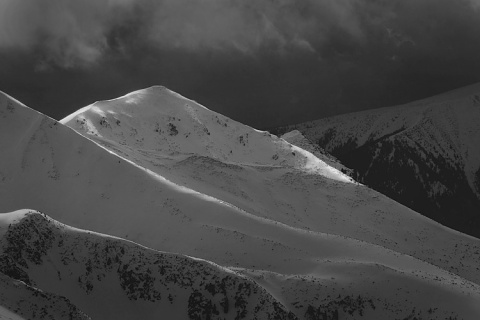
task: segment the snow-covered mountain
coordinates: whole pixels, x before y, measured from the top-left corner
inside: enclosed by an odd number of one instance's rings
[[[371,110],[332,117],[283,128],[282,131],[297,130],[342,161],[346,166],[354,169],[358,180],[398,201],[443,224],[478,237],[480,234],[480,83],[437,96],[400,106]]]
[[[200,258],[234,271],[259,285],[281,305],[300,319],[330,318],[355,319],[364,317],[370,319],[425,317],[440,319],[451,317],[474,318],[479,315],[480,284],[480,241],[444,227],[368,188],[355,182],[311,153],[267,133],[255,130],[219,115],[164,88],[154,87],[85,108],[59,123],[25,106],[6,95],[0,95],[0,147],[4,156],[0,157],[0,211],[9,212],[24,208],[35,208],[68,225],[134,241],[152,249]],[[51,293],[67,298],[92,317],[90,309],[67,294],[73,284],[58,280],[57,285],[65,285],[64,291]],[[30,215],[35,225],[43,223],[39,215]],[[35,279],[33,268],[23,269],[29,278]],[[85,249],[79,253],[86,257],[95,254]],[[152,262],[147,259],[138,264],[147,268]],[[46,292],[55,288],[38,286]],[[77,132],[61,123],[74,127]]]
[[[156,251],[122,239],[67,226],[41,213],[29,210],[0,214],[0,305],[0,315],[14,319],[32,318],[37,319],[57,318],[72,319],[155,319],[161,317],[172,319],[329,319],[390,318],[394,316],[441,319],[478,316],[479,286],[445,273],[435,268],[417,269],[423,263],[405,261],[415,278],[399,270],[353,261],[323,261],[307,274],[291,275],[262,270],[222,267],[207,261],[182,255]],[[364,288],[376,283],[375,287],[382,295],[373,295]],[[340,288],[336,282],[346,286]]]
[[[155,86],[150,88],[133,92],[117,99],[97,102],[80,110],[61,120],[62,123],[114,151],[118,151],[121,155],[151,170],[161,161],[158,157],[176,159],[191,155],[208,158],[232,164],[278,167],[289,167],[308,172],[315,172],[332,179],[343,181],[351,181],[348,177],[327,165],[308,152],[272,135],[265,131],[259,131],[239,123],[212,111],[161,86]]]
[[[69,227],[39,213],[28,210],[21,210],[0,216],[0,267],[6,276],[22,279],[21,287],[29,286],[32,290],[52,293],[72,303],[94,319],[156,319],[160,318],[173,319],[251,319],[255,316],[260,319],[295,319],[294,315],[290,313],[271,295],[255,282],[240,274],[206,261],[180,255],[155,251],[121,239]],[[6,296],[9,300],[17,299],[18,303],[29,296],[23,295],[12,297],[12,288],[2,285],[2,296]],[[42,308],[37,305],[31,310]],[[75,307],[71,306],[71,311],[75,311]],[[33,314],[32,318],[40,318]],[[61,318],[69,318],[63,314]]]

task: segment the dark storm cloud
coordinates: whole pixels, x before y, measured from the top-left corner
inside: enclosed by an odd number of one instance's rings
[[[405,102],[480,80],[480,0],[158,0],[0,0],[0,86],[36,108],[58,118],[94,100],[109,98],[149,85],[162,84],[230,116],[256,126],[265,126],[305,120],[332,114]]]
[[[0,47],[30,49],[37,53],[41,63],[50,63],[68,67],[96,62],[111,49],[121,52],[128,49],[133,39],[158,47],[191,50],[218,50],[233,49],[244,54],[255,54],[260,50],[268,48],[281,54],[290,49],[301,49],[312,52],[321,51],[326,46],[326,51],[339,50],[341,54],[349,54],[365,45],[369,38],[373,35],[384,44],[389,42],[398,48],[405,44],[435,47],[437,38],[443,38],[445,32],[454,33],[456,24],[464,25],[470,23],[470,27],[478,26],[478,12],[474,10],[480,2],[476,0],[308,0],[301,1],[287,0],[92,0],[2,0],[0,4]],[[443,28],[448,23],[450,30]]]
[[[151,38],[156,42],[162,45],[195,49],[216,48],[234,48],[242,52],[249,53],[268,45],[281,51],[289,47],[295,47],[312,51],[311,39],[320,44],[324,40],[326,32],[333,26],[341,28],[355,36],[360,36],[360,29],[356,22],[356,18],[352,10],[353,1],[345,0],[304,1],[282,0],[277,1],[267,0],[246,0],[242,1],[228,0],[193,1],[189,0],[164,0],[156,13],[151,32]]]
[[[106,36],[117,24],[121,24],[124,17],[134,1],[128,0],[106,0],[102,1],[90,0],[73,1],[69,0],[2,0],[0,4],[0,47],[5,48],[17,48],[34,51],[37,55],[40,69],[48,64],[54,64],[64,67],[72,67],[92,63],[98,60],[106,49]]]
[[[246,54],[254,54],[259,48],[270,47],[281,52],[287,48],[293,48],[314,51],[310,41],[320,44],[327,39],[329,30],[333,27],[340,28],[353,36],[361,38],[361,30],[354,12],[355,0],[323,0],[301,2],[290,0],[165,0],[158,1],[149,0],[3,0],[0,4],[0,47],[15,47],[34,50],[41,55],[42,63],[52,63],[65,67],[69,67],[96,62],[110,49],[113,41],[117,45],[114,49],[121,49],[129,44],[122,40],[123,33],[128,31],[129,26],[135,29],[141,40],[163,48],[179,48],[187,50],[233,49]]]

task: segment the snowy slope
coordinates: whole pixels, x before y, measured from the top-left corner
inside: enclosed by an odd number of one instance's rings
[[[448,236],[438,231],[442,228],[369,189],[354,183],[345,183],[336,179],[292,165],[287,160],[291,159],[290,144],[265,134],[255,135],[256,131],[217,114],[163,87],[153,87],[137,91],[120,98],[93,104],[62,120],[85,136],[120,156],[190,189],[212,196],[256,216],[305,230],[335,234],[362,240],[408,254],[436,264],[448,270],[457,270],[459,264],[443,259],[444,255],[451,256],[457,251],[453,243],[463,243],[465,250],[475,252],[476,240],[470,248],[470,239],[465,242],[462,236],[447,232]],[[178,123],[191,122],[189,113],[184,112],[186,105],[193,106],[201,115],[202,123],[209,132],[208,138],[215,142],[210,149],[198,142],[199,137],[189,131],[191,126],[195,127],[196,121],[177,131],[187,131],[188,139],[161,133],[159,139],[155,128],[162,132],[171,126],[163,120],[176,118]],[[234,155],[239,154],[263,153],[280,145],[286,149],[287,161],[280,157],[276,160],[270,159],[260,165],[252,165],[248,158],[246,163],[240,162],[245,159]],[[232,132],[250,132],[251,138],[243,145],[230,141],[231,146],[224,150],[235,150],[231,158],[223,159],[210,154],[209,150],[218,148],[228,142]],[[471,277],[476,271],[480,255],[469,255],[470,271],[461,275]],[[105,118],[96,116],[100,113],[106,115],[116,115],[114,119],[107,118],[109,123],[121,122],[116,127],[103,125]],[[134,131],[140,142],[122,140]],[[134,118],[138,125],[134,130],[123,122],[132,122]],[[169,145],[179,146],[173,154]],[[192,154],[191,143],[195,143],[196,153]],[[203,129],[195,131],[202,137]],[[212,120],[220,118],[220,124]],[[254,149],[259,145],[263,146],[260,150]]]
[[[48,292],[43,291],[28,285],[21,281],[0,272],[0,319],[22,320],[23,319],[92,319],[64,297]]]
[[[261,285],[300,318],[308,318],[307,311],[337,305],[337,310],[346,305],[355,306],[348,289],[356,287],[365,299],[373,301],[375,307],[368,307],[369,319],[408,317],[413,309],[426,313],[430,307],[409,293],[419,291],[418,296],[433,297],[440,285],[446,293],[437,299],[430,299],[432,307],[441,309],[435,317],[439,319],[452,312],[465,318],[480,313],[477,309],[480,278],[477,268],[480,262],[479,241],[441,226],[370,189],[352,182],[336,170],[312,170],[304,165],[308,161],[292,162],[293,157],[272,162],[264,156],[242,164],[243,156],[222,160],[200,148],[197,154],[147,149],[128,144],[121,150],[119,141],[107,139],[109,127],[101,127],[101,117],[96,124],[97,136],[83,132],[89,140],[65,126],[22,105],[4,94],[0,99],[0,146],[8,157],[0,157],[0,210],[5,212],[27,207],[36,208],[69,225],[128,239],[155,249],[197,257],[235,268],[245,274],[264,272],[277,275],[271,282]],[[296,299],[311,300],[310,293],[320,289],[342,300],[342,306],[327,300],[312,300],[297,309]],[[298,291],[295,295],[281,289],[284,277],[301,279],[293,282]],[[281,151],[292,146],[272,136],[263,148],[274,148],[267,144],[277,141],[282,146]],[[148,139],[144,125],[135,129]],[[382,301],[387,292],[391,298],[387,307]],[[254,207],[255,197],[268,199],[259,202],[259,207]],[[306,152],[300,152],[303,159],[314,156]],[[317,163],[326,168],[318,159],[310,158],[311,163]],[[241,130],[254,130],[235,123]],[[466,301],[467,306],[456,301]],[[134,116],[140,119],[141,112]]]
[[[334,318],[336,313],[342,319],[406,317],[412,313],[417,316],[426,316],[443,319],[449,316],[471,318],[479,314],[480,286],[472,284],[436,269],[408,259],[407,263],[413,272],[406,273],[398,269],[352,260],[328,260],[320,262],[305,275],[286,275],[268,271],[237,268],[233,271],[208,262],[180,255],[155,251],[121,239],[69,227],[54,220],[43,214],[28,209],[2,215],[2,236],[0,240],[0,268],[13,278],[24,275],[21,280],[35,290],[42,289],[44,295],[67,297],[73,304],[70,310],[80,307],[93,318],[109,319],[156,318],[161,316],[173,319],[196,319],[196,317],[218,319],[249,319],[255,316],[259,319],[295,319],[295,314],[300,318],[310,319],[326,315]],[[10,301],[21,298],[12,295],[12,287],[3,287]]]
[[[282,130],[298,129],[309,139],[316,142],[338,158],[347,166],[355,170],[360,181],[444,224],[473,235],[480,236],[480,125],[480,85],[478,84],[401,106],[371,110],[328,118],[292,126]]]
[[[95,319],[191,319],[210,318],[233,319],[239,315],[243,318],[276,319],[294,319],[293,314],[289,314],[267,291],[246,277],[214,264],[180,255],[158,252],[120,239],[68,227],[37,212],[26,210],[0,215],[14,218],[11,224],[5,224],[5,218],[0,224],[3,235],[0,239],[0,268],[12,277],[24,274],[24,282],[43,291],[66,297],[77,306],[79,306]],[[2,286],[2,296],[7,295],[13,300],[11,287]],[[57,318],[68,318],[66,314]]]
[[[352,174],[352,170],[346,167],[337,159],[322,148],[311,141],[304,136],[299,130],[293,130],[289,132],[282,135],[281,138],[288,142],[305,150],[308,151],[329,165],[341,171],[342,172],[347,173],[350,177]]]
[[[229,163],[234,163],[291,167],[311,172],[318,172],[332,179],[349,182],[348,178],[304,150],[291,145],[267,132],[253,129],[207,109],[199,104],[161,86],[156,86],[137,91],[116,99],[97,102],[80,110],[61,120],[61,122],[88,136],[106,144],[113,143],[115,147],[135,152],[140,158],[145,152],[158,151],[162,156],[175,157],[191,154],[208,157]]]

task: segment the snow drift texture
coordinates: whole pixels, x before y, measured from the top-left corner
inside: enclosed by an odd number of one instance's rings
[[[0,147],[6,156],[0,157],[0,211],[12,213],[2,215],[1,266],[5,287],[19,280],[22,285],[51,294],[58,301],[58,309],[49,311],[64,314],[68,308],[80,316],[111,318],[133,315],[143,318],[156,317],[161,312],[179,312],[175,317],[187,319],[208,314],[213,318],[264,319],[280,317],[305,319],[330,318],[352,319],[419,318],[474,318],[479,315],[480,279],[477,268],[480,263],[479,240],[444,227],[354,181],[313,154],[265,132],[258,131],[215,113],[165,88],[153,87],[89,106],[58,122],[30,109],[7,95],[0,95]],[[3,310],[28,318],[37,302],[25,308],[19,301],[28,300],[27,289],[21,290],[17,299],[1,300]],[[179,281],[192,284],[193,291],[166,278],[176,274]],[[226,276],[231,277],[231,286],[217,287]],[[49,216],[29,211],[15,211],[24,208],[37,209]],[[220,303],[226,296],[229,302],[228,312]],[[102,299],[101,308],[93,304],[94,299]],[[155,300],[158,291],[162,302]]]

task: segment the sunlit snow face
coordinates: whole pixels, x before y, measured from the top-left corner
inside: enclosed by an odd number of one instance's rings
[[[105,112],[98,107],[97,106],[93,106],[91,109],[92,112],[99,115],[99,116],[104,117],[106,116]]]
[[[138,96],[130,95],[129,94],[125,100],[125,103],[128,104],[137,104],[138,100]]]

